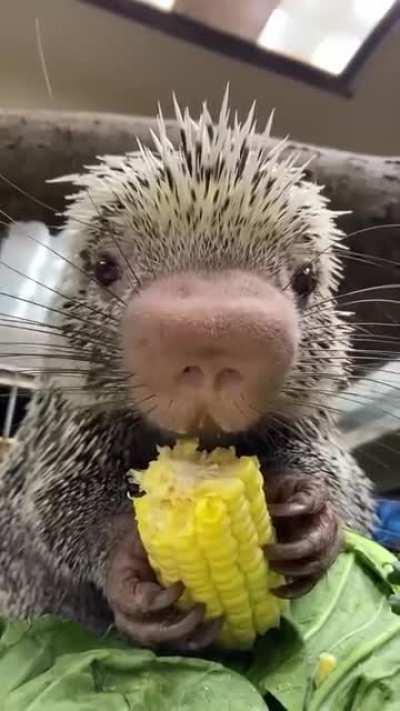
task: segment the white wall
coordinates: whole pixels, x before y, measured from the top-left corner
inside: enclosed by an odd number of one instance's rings
[[[368,67],[355,98],[350,100],[330,95],[161,34],[74,0],[1,0],[0,15],[0,106],[12,108],[46,108],[109,111],[153,115],[159,98],[169,114],[171,107],[170,94],[174,89],[181,99],[196,108],[205,96],[215,110],[227,81],[231,82],[233,102],[242,113],[256,97],[261,117],[273,107],[277,109],[275,129],[280,135],[289,132],[295,139],[369,152],[400,153],[400,95],[398,78],[400,57],[399,34],[393,35],[377,53]],[[40,66],[35,34],[35,17],[40,20],[43,43],[54,93],[53,101],[48,96]]]

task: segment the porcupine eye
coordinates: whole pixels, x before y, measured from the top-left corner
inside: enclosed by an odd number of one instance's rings
[[[292,279],[292,287],[296,294],[302,299],[306,298],[315,290],[317,283],[317,278],[313,266],[310,264],[306,264],[297,269]]]
[[[98,257],[94,267],[94,276],[99,284],[107,287],[111,285],[121,277],[121,268],[114,256],[108,253],[102,253]]]

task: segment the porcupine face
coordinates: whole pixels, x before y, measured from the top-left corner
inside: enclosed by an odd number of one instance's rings
[[[256,144],[251,112],[244,125],[230,124],[226,96],[217,123],[213,124],[205,106],[198,121],[194,122],[186,111],[183,117],[176,105],[181,141],[175,149],[168,140],[162,118],[153,150],[143,148],[126,156],[109,158],[72,181],[81,188],[68,210],[68,231],[78,269],[69,268],[64,290],[77,295],[75,300],[62,302],[62,328],[69,345],[85,362],[79,382],[79,399],[117,408],[132,407],[160,427],[175,432],[194,432],[206,428],[232,432],[248,430],[257,420],[274,416],[296,418],[312,414],[338,386],[346,367],[347,332],[335,308],[334,296],[340,272],[337,254],[341,238],[318,187],[306,181],[283,145],[271,148],[268,126]]]

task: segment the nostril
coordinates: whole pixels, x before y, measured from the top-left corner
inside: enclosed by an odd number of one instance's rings
[[[204,374],[202,370],[197,366],[187,366],[182,370],[177,379],[179,384],[187,385],[195,387],[200,386],[204,379]]]
[[[231,387],[239,384],[243,381],[243,377],[240,372],[234,369],[230,368],[225,368],[219,372],[216,376],[215,381],[215,386],[218,390]]]

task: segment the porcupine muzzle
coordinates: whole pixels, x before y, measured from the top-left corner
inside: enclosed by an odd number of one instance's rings
[[[131,298],[124,320],[122,337],[125,366],[135,376],[132,380],[133,400],[148,404],[141,407],[151,422],[161,429],[181,434],[193,434],[216,431],[227,433],[246,431],[267,411],[280,389],[296,357],[298,341],[298,328],[296,307],[289,297],[260,276],[243,271],[234,270],[209,274],[181,273],[157,279]]]

